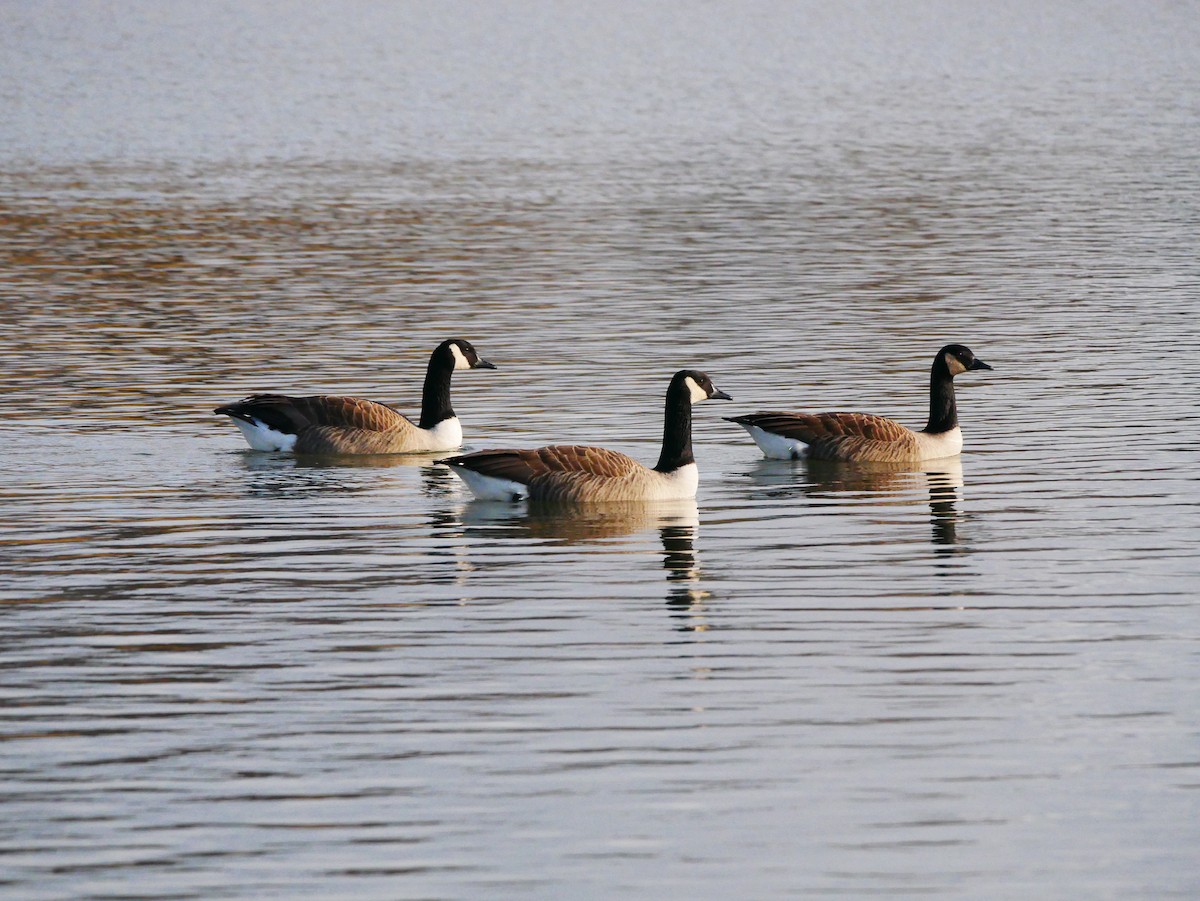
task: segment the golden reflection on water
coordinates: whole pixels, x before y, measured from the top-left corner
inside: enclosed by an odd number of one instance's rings
[[[809,497],[820,498],[841,494],[861,494],[869,496],[872,503],[884,506],[895,503],[908,504],[915,497],[927,494],[933,543],[940,554],[951,553],[948,549],[959,546],[958,526],[963,520],[963,513],[958,509],[964,486],[962,457],[954,457],[917,464],[863,463],[851,465],[832,461],[804,460],[804,467],[807,478],[802,490]],[[968,550],[964,545],[959,551]]]
[[[917,463],[860,462],[856,463],[805,459],[798,461],[763,459],[757,461],[749,471],[750,480],[768,495],[782,497],[797,493],[816,498],[846,494],[877,495],[879,503],[887,503],[887,497],[894,497],[905,503],[910,494],[938,486],[956,490],[963,488],[963,468],[961,455],[948,458]]]
[[[962,575],[961,563],[972,551],[972,544],[959,528],[969,520],[963,508],[965,482],[962,457],[956,456],[917,464],[880,462],[854,463],[818,460],[787,461],[764,459],[756,461],[747,471],[750,483],[759,491],[757,496],[776,502],[802,498],[805,502],[838,507],[848,505],[880,517],[904,512],[918,503],[926,503],[929,511],[930,540],[936,561],[942,564],[936,572],[943,575]]]
[[[21,414],[28,418],[61,418],[82,428],[103,421],[195,422],[205,406],[263,387],[298,393],[305,388],[370,392],[416,411],[424,361],[436,340],[465,331],[486,347],[488,336],[470,326],[487,302],[478,294],[463,296],[462,286],[506,265],[514,255],[544,261],[562,234],[526,211],[518,229],[471,205],[379,206],[347,214],[335,204],[283,204],[273,209],[192,198],[37,200],[36,190],[8,199],[0,213],[0,276],[7,298],[3,324],[7,363],[0,378],[6,396],[21,396]],[[412,375],[397,385],[395,363]],[[495,348],[500,358],[512,360],[515,350]],[[430,311],[433,302],[441,302],[446,316]],[[87,419],[71,415],[80,406],[89,410]],[[454,285],[452,297],[430,298]],[[510,231],[520,242],[496,239]],[[471,315],[455,314],[465,303]]]
[[[532,542],[548,546],[571,547],[605,543],[615,539],[656,531],[661,545],[667,590],[666,603],[675,616],[686,615],[688,622],[679,628],[690,631],[703,631],[703,623],[691,621],[699,612],[710,593],[701,587],[701,571],[696,546],[699,529],[699,511],[694,499],[666,502],[591,504],[552,502],[529,502],[518,505],[476,501],[468,501],[461,515],[463,536],[479,547],[496,542]],[[626,542],[612,547],[614,554],[629,556],[631,563],[646,552],[639,544]],[[618,559],[612,563],[616,567],[623,565]]]
[[[688,529],[693,536],[699,524],[698,509],[695,500],[684,501],[607,503],[602,504],[529,502],[517,504],[483,501],[469,501],[462,514],[463,527],[480,529],[480,534],[507,539],[531,539],[569,546],[588,543],[658,529]]]

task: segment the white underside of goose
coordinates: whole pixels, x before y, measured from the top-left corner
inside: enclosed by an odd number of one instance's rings
[[[232,421],[239,429],[252,449],[260,451],[292,451],[298,437],[294,434],[288,434],[275,430],[256,420],[250,422],[240,419],[231,417]]]
[[[455,466],[453,471],[462,478],[476,498],[481,500],[518,501],[528,496],[528,486],[514,481],[481,474],[464,466]]]
[[[798,459],[804,456],[806,446],[801,441],[771,432],[750,424],[740,423],[746,430],[762,451],[766,457],[777,459]]]

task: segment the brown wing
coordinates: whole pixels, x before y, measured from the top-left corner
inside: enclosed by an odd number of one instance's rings
[[[330,395],[289,398],[296,409],[300,410],[312,425],[385,432],[408,429],[414,424],[409,419],[390,406],[362,398]]]
[[[405,419],[403,428],[396,428],[385,431],[357,428],[344,428],[333,426],[316,426],[304,429],[298,436],[293,450],[299,454],[389,454],[429,451],[429,442],[422,438],[427,438],[416,425]]]
[[[918,453],[917,437],[912,431],[894,420],[870,414],[837,412],[812,414],[785,412],[764,412],[737,417],[732,420],[806,443],[810,457],[817,459],[878,461],[896,461],[906,459]]]
[[[528,450],[501,450],[483,451],[441,461],[453,466],[468,468],[483,475],[512,481],[527,486],[529,500],[559,502],[641,501],[652,495],[663,476],[621,453],[597,447],[560,445]]]
[[[536,480],[565,475],[603,479],[629,478],[647,470],[641,464],[626,455],[600,447],[569,445],[560,445],[524,450],[484,450],[440,461],[453,466],[461,466],[490,477],[505,479],[526,485],[532,484]]]
[[[252,418],[286,434],[297,434],[307,428],[325,426],[346,429],[360,429],[377,432],[405,431],[414,427],[411,421],[390,406],[360,398],[329,395],[296,397],[274,394],[256,394],[236,403],[219,408],[215,411],[243,419]]]

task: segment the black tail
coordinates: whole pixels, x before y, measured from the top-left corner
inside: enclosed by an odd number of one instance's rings
[[[298,434],[300,430],[309,424],[307,418],[295,408],[291,398],[282,395],[258,394],[237,402],[219,407],[214,410],[215,414],[226,415],[253,424],[262,424],[273,430],[286,434]]]

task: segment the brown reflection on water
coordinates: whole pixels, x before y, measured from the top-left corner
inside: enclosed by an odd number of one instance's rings
[[[698,510],[694,500],[673,502],[584,504],[534,502],[523,504],[470,501],[461,515],[464,529],[475,529],[479,535],[509,539],[535,539],[568,546],[630,535],[654,529],[689,530],[693,537],[698,526]]]
[[[472,547],[482,547],[497,542],[517,542],[550,547],[586,547],[657,530],[662,549],[662,564],[667,584],[666,603],[673,616],[680,619],[679,629],[683,631],[703,631],[703,624],[698,618],[710,593],[701,586],[701,570],[695,545],[699,530],[698,508],[694,500],[673,502],[599,504],[533,503],[517,505],[472,501],[463,509],[456,533],[472,542],[463,554],[470,557]],[[612,551],[619,555],[645,553],[636,543],[617,543]]]
[[[257,199],[245,205],[167,190],[148,196],[106,196],[93,180],[65,186],[50,173],[0,174],[0,182],[14,189],[0,207],[0,284],[6,299],[0,330],[7,352],[0,390],[21,399],[16,412],[27,418],[58,417],[86,425],[73,411],[86,407],[89,422],[110,420],[196,421],[205,407],[240,392],[268,388],[370,391],[415,407],[424,360],[437,339],[462,331],[490,349],[484,329],[475,330],[488,305],[485,282],[520,258],[527,274],[550,281],[556,269],[548,263],[562,234],[530,208],[510,217],[487,203],[448,199],[416,203],[358,203],[323,197],[311,202]],[[397,362],[414,384],[396,385]],[[512,355],[488,349],[504,363]]]
[[[962,458],[957,456],[914,465],[903,463],[851,463],[806,459],[800,462],[759,459],[750,471],[751,481],[761,488],[765,497],[783,499],[799,496],[816,503],[876,507],[883,509],[908,507],[919,499],[927,501],[930,513],[930,539],[937,559],[969,554],[971,547],[959,533],[959,527],[968,519],[960,507],[964,485]]]

